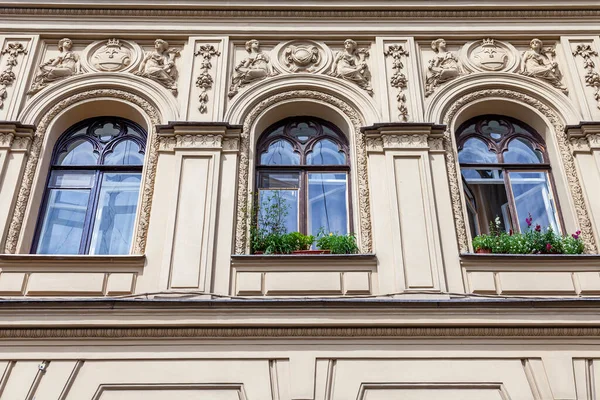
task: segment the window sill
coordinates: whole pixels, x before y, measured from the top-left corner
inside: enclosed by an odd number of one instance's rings
[[[104,256],[84,255],[52,255],[0,254],[0,295],[9,296],[108,296],[130,294],[134,292],[137,275],[143,270],[145,263],[145,255]]]
[[[325,254],[317,255],[294,254],[290,255],[232,255],[231,260],[232,275],[231,294],[241,296],[314,296],[369,295],[375,292],[377,265],[377,260],[375,254],[364,254],[342,255]]]
[[[565,296],[588,295],[600,295],[600,255],[553,255],[537,254],[525,255],[499,254],[461,254],[460,259],[463,277],[468,293],[481,294],[516,295],[530,296],[547,295]]]

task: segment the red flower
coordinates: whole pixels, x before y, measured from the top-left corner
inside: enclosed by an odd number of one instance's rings
[[[513,231],[511,228],[509,231],[509,236],[512,236],[513,235]]]
[[[549,243],[546,244],[546,249],[547,251],[551,251],[552,247],[553,246]]]
[[[538,223],[535,228],[536,233],[537,232],[541,232],[541,227]]]
[[[581,233],[581,231],[579,230],[577,231],[573,234],[572,235],[573,238],[577,240],[578,240]]]

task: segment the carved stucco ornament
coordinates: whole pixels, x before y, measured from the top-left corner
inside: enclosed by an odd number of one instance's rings
[[[597,250],[589,212],[586,205],[584,196],[566,132],[565,127],[553,110],[538,100],[525,94],[505,89],[492,89],[478,91],[465,95],[454,102],[443,117],[444,124],[448,127],[444,133],[443,139],[453,212],[459,249],[462,254],[469,251],[468,238],[463,210],[463,202],[459,180],[459,170],[457,158],[457,152],[452,141],[453,133],[449,128],[458,112],[466,105],[477,100],[493,97],[498,98],[513,99],[536,109],[551,122],[558,145],[558,150],[563,163],[573,202],[586,253],[591,254],[596,254]]]
[[[558,64],[555,60],[555,49],[552,47],[543,47],[543,42],[539,39],[535,38],[530,41],[530,50],[524,51],[522,58],[522,69],[520,73],[523,75],[533,77],[547,82],[556,88],[562,91],[565,95],[568,94],[567,88],[562,82],[562,74]]]
[[[312,99],[333,105],[345,114],[351,122],[354,130],[353,134],[355,142],[356,165],[352,165],[358,178],[358,191],[359,233],[361,252],[366,253],[372,252],[372,235],[367,160],[367,152],[365,135],[361,131],[362,122],[354,109],[338,98],[328,94],[310,90],[297,90],[277,94],[262,101],[253,108],[245,119],[240,137],[239,170],[237,193],[237,210],[235,244],[235,254],[246,254],[248,243],[249,219],[248,210],[252,208],[249,201],[251,189],[249,185],[250,162],[250,133],[255,121],[262,112],[273,105],[291,99]]]
[[[15,254],[32,188],[35,177],[35,173],[43,148],[44,140],[49,126],[56,116],[72,105],[86,100],[104,97],[115,98],[129,102],[138,106],[150,119],[153,127],[160,123],[159,113],[151,104],[139,96],[119,90],[109,89],[100,89],[79,93],[61,101],[53,106],[43,117],[37,126],[33,139],[18,193],[17,199],[5,245],[5,252],[9,254]],[[139,212],[139,219],[135,232],[133,243],[132,254],[144,254],[146,245],[157,165],[159,144],[156,131],[154,127],[149,134],[149,140],[147,150],[149,154],[144,169],[145,173],[143,181],[142,195]]]
[[[245,43],[245,49],[249,54],[235,66],[228,94],[228,98],[233,98],[239,91],[244,86],[277,74],[277,72],[273,69],[270,58],[267,54],[260,49],[260,42],[254,38]]]
[[[518,50],[512,44],[489,38],[466,43],[461,49],[459,54],[459,58],[462,62],[463,69],[467,72],[517,72],[519,65],[520,59]]]
[[[208,95],[208,90],[212,88],[213,83],[213,79],[210,73],[212,66],[211,60],[213,56],[219,57],[221,53],[212,45],[207,44],[205,45],[201,45],[194,54],[196,56],[201,56],[202,58],[200,65],[200,72],[196,82],[196,87],[200,88],[199,101],[200,104],[198,108],[201,113],[207,113]]]
[[[4,101],[7,96],[7,88],[12,85],[16,78],[13,68],[18,65],[18,59],[19,55],[26,55],[27,51],[21,42],[9,42],[0,54],[9,56],[6,59],[5,68],[0,73],[0,109],[2,109],[4,105]]]
[[[315,46],[306,45],[302,46],[289,45],[284,51],[285,63],[288,68],[293,72],[300,70],[304,70],[308,72],[313,72],[315,68],[315,65],[319,63],[320,57],[319,49]]]
[[[146,53],[138,69],[135,73],[136,75],[150,79],[160,84],[171,91],[175,95],[177,95],[177,83],[178,73],[175,63],[175,59],[180,56],[180,50],[176,48],[170,48],[169,43],[161,39],[156,39],[155,42],[154,50]]]
[[[447,45],[445,40],[440,38],[431,42],[431,47],[435,54],[435,55],[429,62],[426,76],[425,93],[425,97],[427,97],[434,93],[437,87],[462,75],[463,73],[458,57],[452,52],[447,50]]]
[[[358,47],[357,43],[351,39],[344,40],[344,50],[336,53],[334,59],[332,69],[329,75],[349,81],[355,84],[362,89],[366,91],[369,95],[373,95],[373,90],[371,84],[371,74],[366,60],[369,56],[368,49]]]
[[[91,58],[93,66],[100,71],[114,72],[124,70],[131,62],[131,51],[120,43],[119,39],[109,39],[105,44],[95,51]]]
[[[397,108],[399,112],[398,117],[400,121],[407,122],[409,113],[406,103],[406,95],[403,90],[407,88],[407,79],[404,73],[402,72],[404,67],[402,60],[403,55],[407,57],[409,53],[404,49],[402,45],[395,44],[389,46],[384,55],[392,58],[392,68],[394,72],[390,79],[390,85],[398,90],[396,97],[397,101]]]
[[[590,44],[579,44],[573,52],[573,56],[579,56],[583,58],[585,73],[584,77],[586,85],[594,89],[594,98],[597,103],[597,108],[600,109],[600,73],[596,72],[594,58],[598,56],[597,52],[593,50]]]
[[[81,69],[80,56],[72,50],[73,44],[72,40],[68,38],[62,38],[58,43],[59,55],[39,65],[39,72],[35,77],[31,87],[27,94],[31,95],[36,93],[50,84],[77,74],[81,74]]]

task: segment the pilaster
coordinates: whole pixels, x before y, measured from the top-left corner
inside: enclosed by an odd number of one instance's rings
[[[589,206],[595,233],[597,238],[600,231],[600,204],[597,200],[600,195],[600,122],[583,122],[578,125],[565,127],[568,136],[570,147],[574,157],[581,181],[582,188],[586,197],[586,202]]]
[[[446,291],[449,285],[457,291],[462,285],[459,265],[448,266],[454,274],[445,269],[442,249],[457,256],[448,186],[447,182],[443,179],[446,175],[442,142],[443,126],[423,123],[391,123],[362,128],[366,135],[370,166],[369,170],[372,194],[375,243],[375,250],[381,267],[379,271],[381,292],[418,291],[437,292]],[[400,244],[392,247],[383,245],[390,242]]]
[[[3,247],[12,214],[21,179],[23,174],[35,127],[23,125],[18,122],[10,121],[0,121],[0,231],[2,234],[0,243]]]
[[[162,197],[161,202],[165,204],[163,222],[165,228],[162,259],[158,284],[160,289],[197,290],[211,292],[227,293],[229,276],[229,258],[232,251],[234,215],[234,187],[231,183],[236,181],[240,127],[232,127],[225,123],[175,122],[158,127],[159,143],[159,165],[155,195]],[[212,271],[215,265],[224,266],[223,271]]]

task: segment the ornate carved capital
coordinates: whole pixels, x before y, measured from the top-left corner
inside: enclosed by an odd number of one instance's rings
[[[363,128],[363,132],[367,134],[367,150],[370,152],[380,152],[388,150],[403,149],[424,149],[431,150],[430,145],[432,144],[436,147],[432,150],[440,150],[440,143],[444,128],[443,126],[424,123],[386,123]]]
[[[595,150],[600,150],[600,122],[583,122],[578,125],[573,125],[565,127],[565,128],[569,141],[573,153],[588,153]]]
[[[35,128],[32,126],[23,125],[18,122],[0,122],[0,149],[9,149],[12,151],[28,151],[32,140],[33,132]]]
[[[226,142],[228,151],[232,151],[235,145],[231,140],[235,141],[239,135],[241,128],[223,123],[191,122],[171,122],[170,124],[158,126],[159,148],[160,152],[171,152],[180,149],[224,149],[224,142]]]

